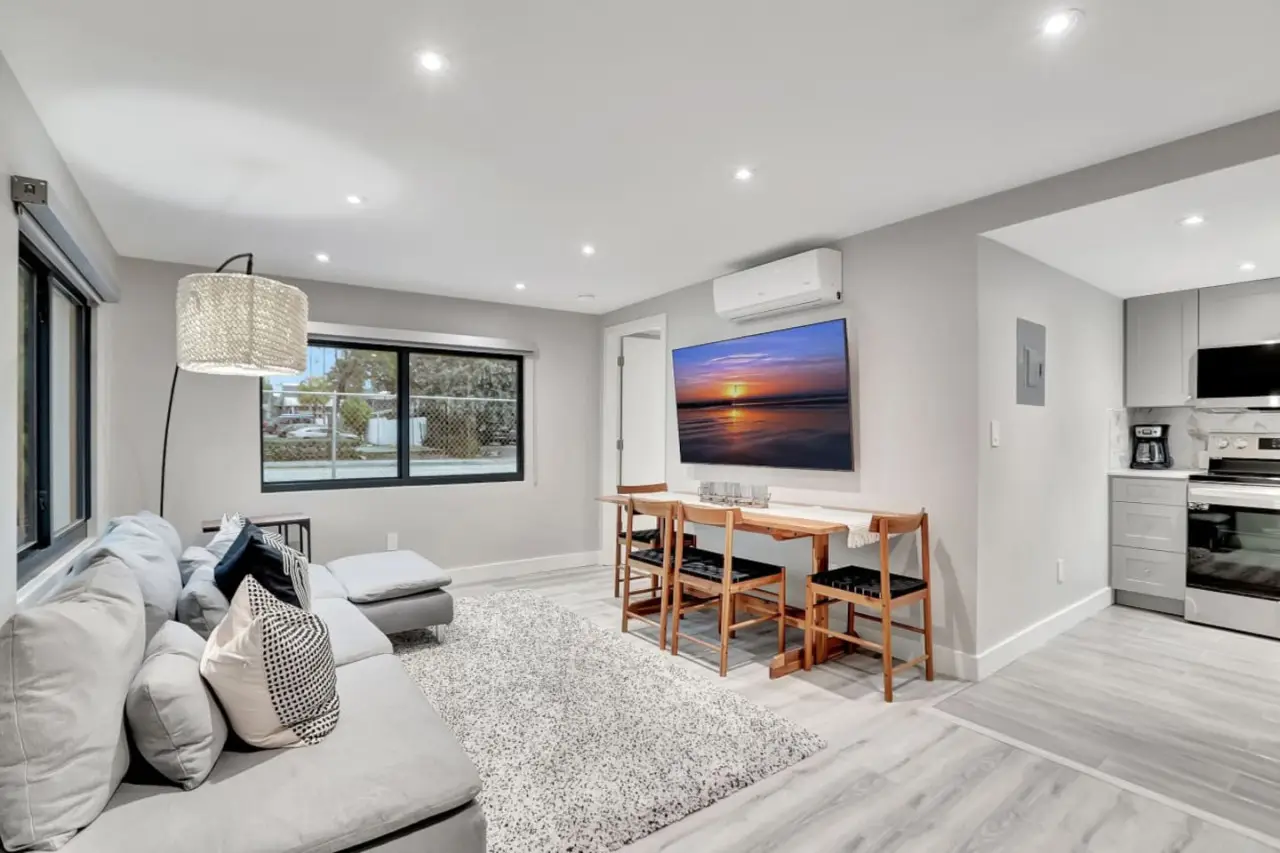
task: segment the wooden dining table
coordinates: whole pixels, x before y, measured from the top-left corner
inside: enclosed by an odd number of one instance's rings
[[[807,538],[811,540],[810,574],[830,569],[830,537],[837,534],[848,537],[848,547],[855,548],[877,543],[880,535],[870,528],[872,517],[900,515],[901,513],[817,506],[775,503],[767,507],[740,507],[743,524],[734,526],[735,532],[757,533],[782,541]],[[803,645],[774,656],[770,663],[770,678],[778,678],[803,669]],[[677,492],[655,492],[642,495],[648,501],[676,501],[691,505],[727,509],[731,507],[702,501],[696,494]],[[816,662],[821,663],[850,651],[845,642],[836,638],[827,638],[816,651]],[[738,608],[757,615],[773,615],[775,605],[744,595],[736,604]],[[786,605],[784,618],[787,626],[804,631],[805,608]],[[599,497],[598,501],[616,506],[618,520],[631,495],[611,494]],[[815,617],[819,627],[827,627],[829,617],[824,607]]]

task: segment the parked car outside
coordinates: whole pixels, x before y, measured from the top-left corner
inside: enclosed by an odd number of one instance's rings
[[[316,424],[316,415],[308,413],[295,413],[291,414],[283,414],[268,420],[264,425],[264,432],[277,435],[283,435],[290,430],[297,427]]]
[[[303,425],[289,428],[284,434],[285,437],[296,439],[327,439],[331,437],[330,427],[323,425]],[[360,437],[351,433],[339,432],[337,437],[341,440],[360,441]]]

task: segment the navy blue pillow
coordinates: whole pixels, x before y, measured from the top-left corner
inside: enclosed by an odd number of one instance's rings
[[[285,545],[279,536],[267,534],[254,524],[247,523],[214,570],[214,583],[230,601],[245,577],[250,576],[281,601],[296,607],[310,609],[308,576],[305,559],[297,552]]]

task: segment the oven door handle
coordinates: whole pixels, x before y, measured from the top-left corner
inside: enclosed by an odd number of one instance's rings
[[[1251,509],[1280,512],[1280,488],[1265,486],[1219,486],[1198,483],[1188,487],[1188,505],[1191,509],[1193,504],[1203,504],[1230,509]]]

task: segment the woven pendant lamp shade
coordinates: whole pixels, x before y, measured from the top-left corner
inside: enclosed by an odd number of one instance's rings
[[[307,337],[308,303],[306,295],[298,288],[264,277],[236,273],[219,272],[192,274],[180,279],[177,296],[177,342],[179,367],[192,372],[253,376],[298,375],[305,371],[307,364]]]

